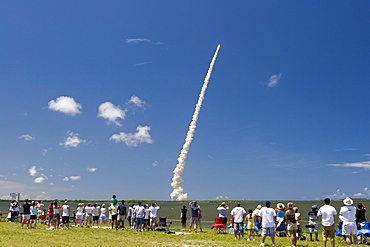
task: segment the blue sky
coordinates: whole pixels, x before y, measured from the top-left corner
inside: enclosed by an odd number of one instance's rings
[[[123,199],[170,200],[171,180],[208,67],[218,43],[221,47],[205,96],[182,176],[184,188],[189,200],[230,199],[312,199],[353,197],[370,198],[369,92],[370,64],[369,1],[162,1],[1,1],[0,6],[0,99],[1,124],[0,141],[0,197],[7,199],[10,192],[20,192],[22,196],[37,199],[109,199],[113,193]]]

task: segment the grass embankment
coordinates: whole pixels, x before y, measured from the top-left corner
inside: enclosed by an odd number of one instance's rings
[[[157,231],[139,232],[129,229],[124,230],[102,229],[87,228],[77,227],[73,227],[69,230],[44,230],[47,226],[39,224],[37,229],[21,229],[21,223],[16,223],[0,222],[0,246],[20,246],[24,247],[29,246],[113,246],[117,245],[132,246],[222,246],[254,246],[258,247],[262,238],[257,236],[255,241],[238,240],[234,240],[234,236],[230,234],[218,234],[213,230],[205,228],[203,233],[199,233],[188,235],[175,235]],[[276,242],[277,246],[290,246],[291,244],[289,237],[277,237]],[[322,242],[298,241],[298,246],[318,247],[322,247]],[[269,238],[265,241],[266,246],[271,246],[271,241]],[[342,243],[337,246],[346,246]]]

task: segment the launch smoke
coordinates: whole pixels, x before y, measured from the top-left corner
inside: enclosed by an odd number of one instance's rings
[[[178,158],[178,163],[175,168],[173,172],[174,174],[172,180],[171,186],[174,188],[170,196],[173,201],[183,201],[187,199],[187,193],[183,193],[183,180],[181,176],[184,170],[186,162],[185,161],[190,147],[191,141],[192,143],[194,132],[195,134],[196,125],[202,104],[207,87],[213,68],[215,62],[221,45],[218,45],[211,62],[201,90],[195,110],[193,114],[192,120],[189,126],[189,129],[186,136],[185,142]]]

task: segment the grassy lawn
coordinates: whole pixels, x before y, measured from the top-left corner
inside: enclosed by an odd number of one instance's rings
[[[110,246],[114,245],[137,246],[258,246],[262,237],[256,237],[256,241],[234,240],[234,236],[230,234],[218,234],[214,231],[210,229],[204,229],[204,233],[199,233],[188,235],[175,235],[157,231],[139,232],[128,229],[124,230],[102,229],[98,229],[77,227],[73,227],[69,230],[44,230],[47,226],[39,224],[37,229],[21,229],[21,223],[16,223],[0,222],[0,246]],[[277,246],[291,246],[290,239],[287,237],[276,237]],[[322,242],[298,241],[298,246],[321,247]],[[271,246],[271,241],[269,238],[265,241],[266,246]],[[346,246],[343,242],[336,246]]]

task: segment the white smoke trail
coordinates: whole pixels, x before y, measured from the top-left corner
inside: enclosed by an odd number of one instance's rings
[[[185,142],[178,158],[178,163],[175,168],[173,172],[174,174],[171,185],[174,188],[170,196],[173,201],[183,201],[187,199],[187,193],[183,193],[183,187],[181,175],[183,173],[185,166],[185,162],[193,137],[196,127],[196,125],[204,97],[207,86],[213,69],[214,64],[218,54],[221,45],[218,45],[211,62],[200,93],[192,119],[191,123],[190,123]]]

